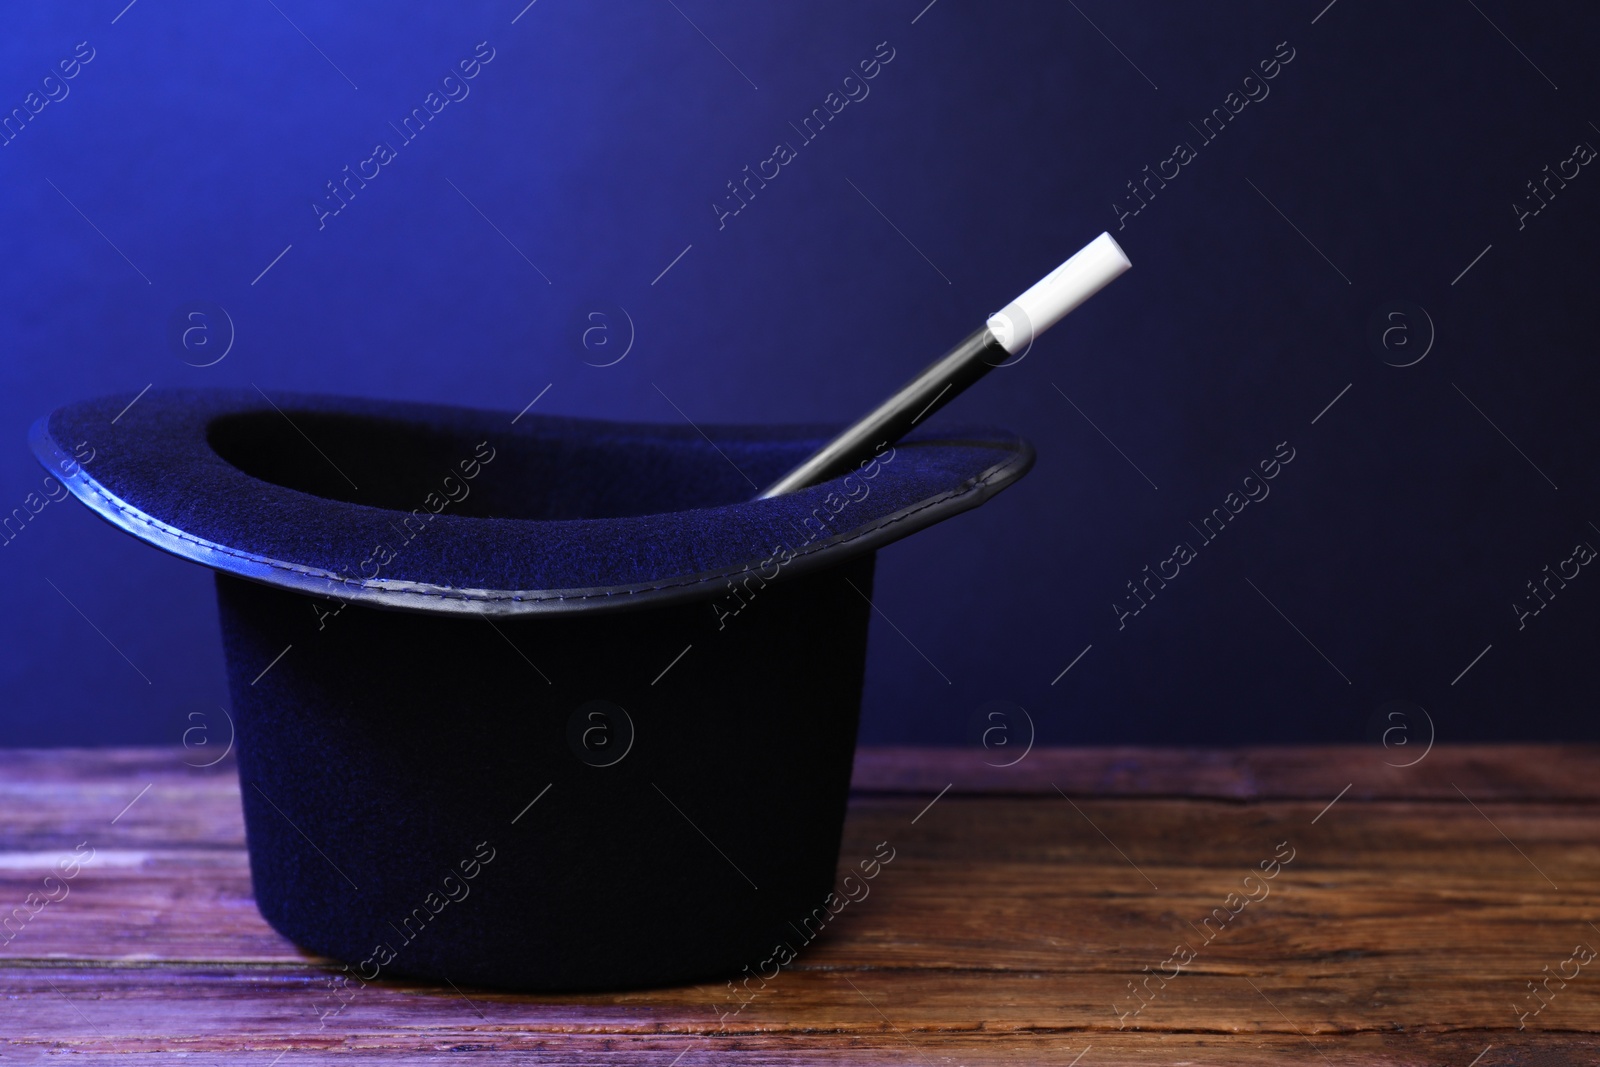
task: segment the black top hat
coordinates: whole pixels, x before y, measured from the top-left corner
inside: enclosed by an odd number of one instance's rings
[[[626,423],[310,395],[177,390],[108,397],[62,407],[32,427],[34,452],[87,506],[135,537],[216,570],[256,899],[268,921],[305,947],[343,959],[353,982],[401,973],[520,988],[618,987],[705,977],[770,960],[779,941],[798,952],[828,912],[860,701],[874,549],[985,501],[1032,466],[1030,445],[992,428],[914,434],[842,477],[779,498],[749,499],[825,441],[835,427],[686,426]]]

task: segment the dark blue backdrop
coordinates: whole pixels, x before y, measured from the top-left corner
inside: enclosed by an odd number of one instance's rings
[[[544,391],[538,410],[633,419],[723,421],[846,419],[865,409],[1080,244],[1111,228],[1136,267],[1037,346],[940,417],[1012,426],[1039,447],[1036,471],[989,505],[882,553],[865,704],[864,740],[965,742],[987,701],[1027,708],[1044,742],[1206,743],[1370,738],[1393,706],[1427,709],[1442,739],[1599,737],[1590,709],[1600,584],[1574,546],[1600,543],[1596,498],[1595,251],[1600,175],[1591,174],[1598,14],[1578,5],[1350,0],[1279,3],[733,3],[726,0],[341,5],[108,1],[10,10],[0,49],[3,270],[0,512],[21,506],[43,477],[22,442],[30,420],[67,400],[154,384],[299,389],[519,408]],[[226,704],[209,573],[135,543],[67,500],[11,526],[0,549],[0,739],[9,744],[176,743],[193,713]],[[792,129],[874,53],[890,57],[810,144]],[[726,186],[783,140],[798,152],[735,216]],[[384,140],[395,153],[339,210],[326,189]],[[200,301],[214,305],[183,347],[170,327]],[[1266,484],[1243,480],[1274,454],[1294,456]],[[1201,520],[1229,505],[1240,511],[1210,543]],[[429,121],[408,144],[394,128],[416,107]],[[1541,611],[1526,583],[1557,572]],[[442,82],[476,52],[475,78]]]

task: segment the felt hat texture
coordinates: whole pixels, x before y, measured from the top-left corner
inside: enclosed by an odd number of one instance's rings
[[[841,477],[779,498],[750,499],[830,437],[837,426],[705,426],[629,423],[334,396],[231,390],[149,390],[66,405],[34,424],[30,444],[52,475],[110,523],[157,547],[215,570],[255,900],[269,923],[304,948],[338,959],[349,987],[397,975],[515,989],[618,989],[725,976],[770,959],[778,942],[796,948],[834,887],[865,664],[874,554],[882,546],[984,501],[1030,469],[1032,447],[1003,429],[921,429]]]

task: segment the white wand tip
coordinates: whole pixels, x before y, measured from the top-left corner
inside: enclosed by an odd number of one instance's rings
[[[1113,237],[1107,231],[1085,246],[1000,311],[989,317],[987,325],[1011,356],[1026,351],[1036,337],[1051,327],[1131,266],[1131,262]]]

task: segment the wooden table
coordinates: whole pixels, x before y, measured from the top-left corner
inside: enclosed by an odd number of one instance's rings
[[[365,987],[329,1018],[328,969],[268,929],[251,900],[236,776],[229,762],[204,770],[184,751],[133,749],[0,752],[0,916],[40,892],[53,864],[85,842],[95,857],[0,944],[0,1062],[61,1062],[64,1055],[157,1053],[134,1063],[294,1064],[335,1053],[342,1062],[445,1061],[667,1065],[874,1062],[932,1065],[1013,1062],[1067,1064],[1595,1064],[1600,1054],[1600,928],[1600,746],[1436,747],[1413,767],[1393,768],[1394,750],[1360,747],[1237,750],[1034,750],[1013,767],[989,767],[978,749],[863,749],[842,854],[849,863],[889,840],[896,856],[832,928],[735,1014],[725,988],[708,985],[609,995],[522,996],[394,983]]]

